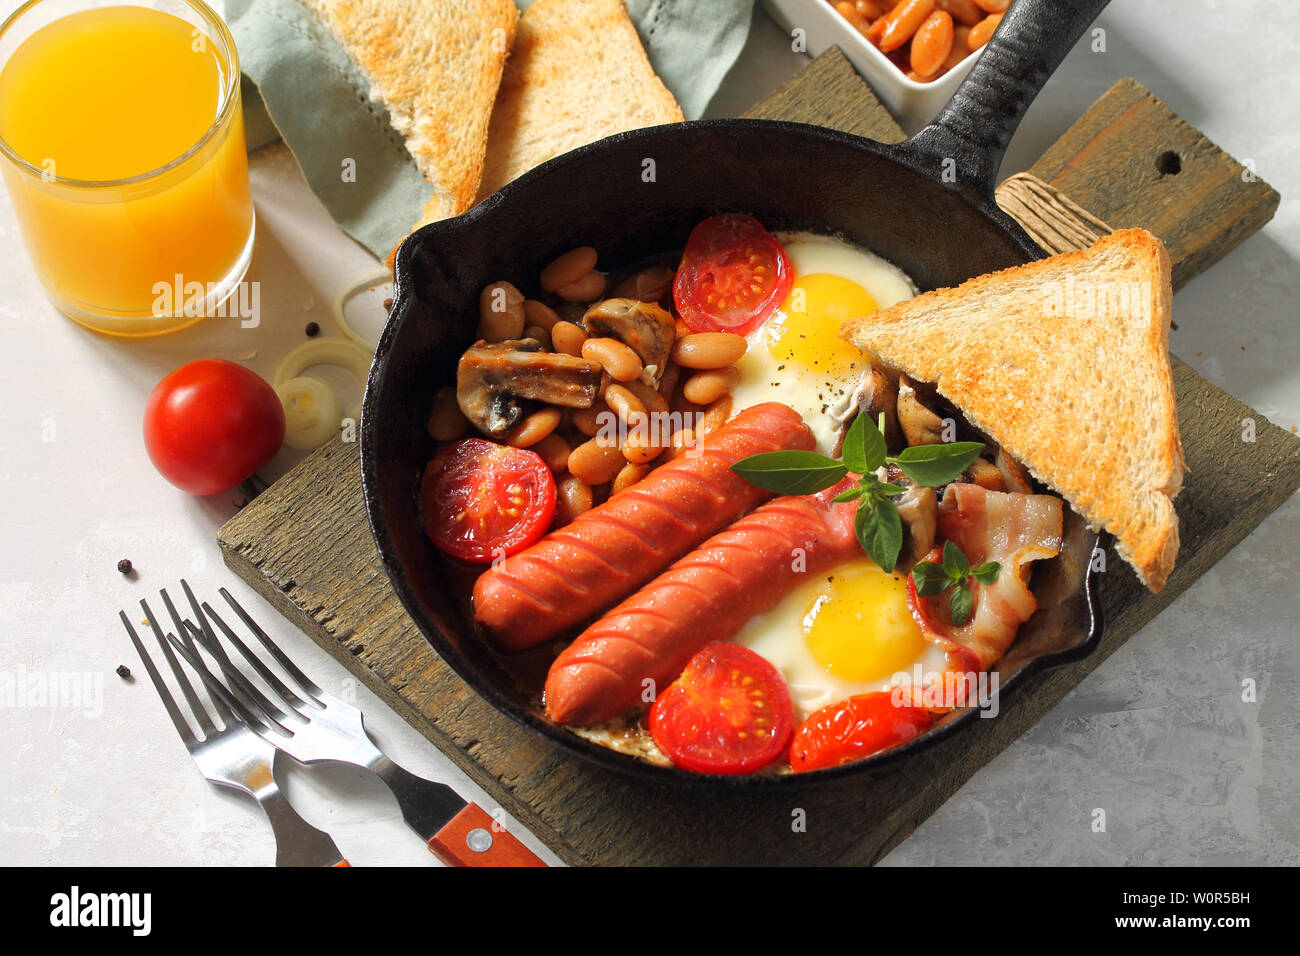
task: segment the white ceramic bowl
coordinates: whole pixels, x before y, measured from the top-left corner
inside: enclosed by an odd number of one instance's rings
[[[833,46],[838,46],[866,80],[881,102],[886,107],[906,133],[912,134],[927,124],[948,101],[982,51],[976,51],[939,79],[925,83],[911,80],[884,54],[857,31],[825,0],[764,0],[765,7],[776,22],[786,31],[802,30],[807,53],[816,56]]]

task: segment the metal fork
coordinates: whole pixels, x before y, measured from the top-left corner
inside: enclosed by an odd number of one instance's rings
[[[147,602],[140,601],[142,609],[203,736],[193,732],[124,610],[118,614],[173,724],[203,776],[211,782],[251,795],[265,812],[276,839],[276,866],[348,866],[331,837],[302,819],[281,792],[274,778],[273,761],[276,750],[254,730],[266,730],[235,716],[225,702],[214,696],[212,701],[220,729],[191,685],[169,644],[175,636],[164,634]],[[185,633],[173,604],[164,589],[162,599],[181,633]],[[193,648],[187,634],[184,641]],[[193,603],[192,592],[186,591]]]
[[[199,673],[214,696],[244,718],[269,743],[303,763],[330,761],[348,763],[375,772],[391,790],[409,827],[426,840],[430,850],[447,862],[463,865],[545,865],[479,807],[464,800],[450,786],[419,777],[397,764],[376,746],[364,726],[361,710],[323,690],[303,673],[224,587],[219,592],[270,656],[299,687],[298,693],[286,685],[206,602],[194,606],[197,625],[186,619],[183,629],[214,658],[226,682],[219,681],[206,666],[195,647],[171,638],[173,644]],[[271,689],[278,702],[272,702],[230,661],[209,622],[214,622],[229,642]]]

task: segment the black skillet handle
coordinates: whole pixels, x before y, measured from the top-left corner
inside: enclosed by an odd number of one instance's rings
[[[1013,0],[990,42],[952,98],[933,122],[899,147],[939,179],[972,189],[985,201],[992,197],[1001,160],[1014,132],[1029,105],[1075,43],[1102,10],[1109,0]]]

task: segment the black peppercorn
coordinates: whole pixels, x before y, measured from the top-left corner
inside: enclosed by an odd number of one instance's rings
[[[117,667],[115,673],[121,678],[125,680],[130,680],[132,676],[130,669],[126,665],[122,664]]]
[[[305,332],[308,337],[314,337],[318,335],[320,331],[320,327],[318,323],[314,321],[307,323]]]
[[[122,558],[116,565],[118,571],[124,575],[132,573],[133,567],[132,562],[128,559]]]

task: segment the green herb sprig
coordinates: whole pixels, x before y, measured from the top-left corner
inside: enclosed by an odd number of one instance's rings
[[[734,464],[731,469],[754,485],[780,494],[807,495],[832,487],[852,472],[861,476],[856,486],[836,496],[835,501],[859,501],[854,527],[864,551],[886,572],[894,571],[902,545],[902,522],[893,499],[906,489],[880,480],[875,473],[886,464],[894,464],[914,483],[933,487],[946,484],[961,475],[985,447],[980,442],[961,442],[907,447],[896,456],[888,456],[883,431],[883,414],[878,424],[865,415],[859,414],[845,436],[839,461],[814,452],[785,451],[756,454]]]
[[[987,562],[975,568],[971,568],[967,556],[950,540],[945,542],[942,555],[942,563],[931,561],[918,562],[912,569],[912,576],[919,597],[933,597],[951,589],[949,601],[953,623],[957,627],[965,625],[970,619],[973,608],[973,597],[970,587],[971,579],[987,587],[996,581],[1000,568],[999,562]]]

